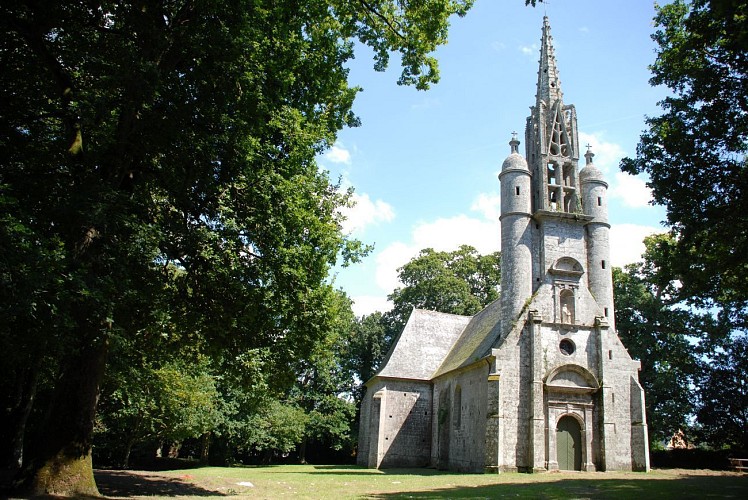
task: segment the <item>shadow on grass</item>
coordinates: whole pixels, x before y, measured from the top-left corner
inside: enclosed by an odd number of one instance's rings
[[[369,494],[368,498],[379,499],[414,498],[502,498],[503,497],[545,499],[588,498],[623,499],[672,498],[732,498],[741,499],[748,498],[748,476],[686,476],[672,479],[649,479],[645,478],[632,480],[595,478],[583,479],[564,479],[526,484],[508,483],[469,487],[455,487],[435,489],[427,491],[404,491],[392,493]]]
[[[144,473],[136,473],[128,471],[96,470],[95,475],[96,482],[100,493],[105,496],[124,498],[135,496],[161,496],[165,497],[184,496],[211,497],[226,496],[222,493],[205,489],[188,481],[190,477],[187,473],[183,478],[171,478],[163,476]]]

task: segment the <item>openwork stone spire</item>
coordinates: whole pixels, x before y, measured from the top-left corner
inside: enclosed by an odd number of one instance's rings
[[[541,52],[539,64],[538,80],[537,99],[544,101],[546,105],[550,105],[558,100],[563,100],[557,66],[552,41],[551,31],[548,17],[546,15],[543,20],[542,36],[541,41]]]
[[[536,102],[527,121],[526,134],[526,155],[533,178],[533,209],[556,213],[579,213],[578,161],[579,160],[577,132],[576,113],[573,105],[564,105],[549,20],[547,16],[543,19]]]

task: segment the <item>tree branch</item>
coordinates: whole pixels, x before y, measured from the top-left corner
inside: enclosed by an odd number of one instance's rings
[[[75,90],[73,79],[69,72],[64,69],[62,65],[50,51],[44,40],[44,35],[32,21],[28,21],[18,18],[10,19],[10,24],[14,29],[26,42],[28,46],[40,59],[42,63],[51,73],[59,93],[63,110],[63,121],[68,134],[69,152],[74,156],[82,151],[82,140],[81,125],[79,117],[69,109],[72,102]]]
[[[374,15],[384,22],[388,26],[392,33],[405,42],[406,38],[399,30],[397,26],[396,28],[388,18],[378,11],[365,0],[359,0],[359,2],[364,8],[367,12]]]

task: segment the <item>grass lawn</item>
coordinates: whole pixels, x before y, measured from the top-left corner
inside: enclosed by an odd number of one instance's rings
[[[217,497],[338,499],[365,498],[383,499],[392,498],[534,498],[550,499],[573,498],[634,498],[642,500],[653,498],[748,498],[748,474],[714,471],[673,469],[657,470],[647,473],[582,473],[576,472],[529,474],[459,474],[426,469],[406,469],[372,470],[354,466],[284,465],[285,466],[223,468],[213,467],[155,473],[132,471],[97,471],[97,480],[102,494],[117,498],[147,497],[152,498],[196,498]]]

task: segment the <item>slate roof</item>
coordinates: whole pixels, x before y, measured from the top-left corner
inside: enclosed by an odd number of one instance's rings
[[[459,337],[441,365],[431,378],[439,376],[454,370],[468,365],[490,354],[491,347],[498,338],[500,333],[500,315],[501,311],[500,300],[497,299],[471,318],[469,323]]]
[[[472,318],[468,316],[462,316],[418,309],[414,309],[400,335],[396,340],[393,347],[384,363],[382,368],[374,377],[386,377],[422,380],[431,380],[434,373],[440,366]]]

